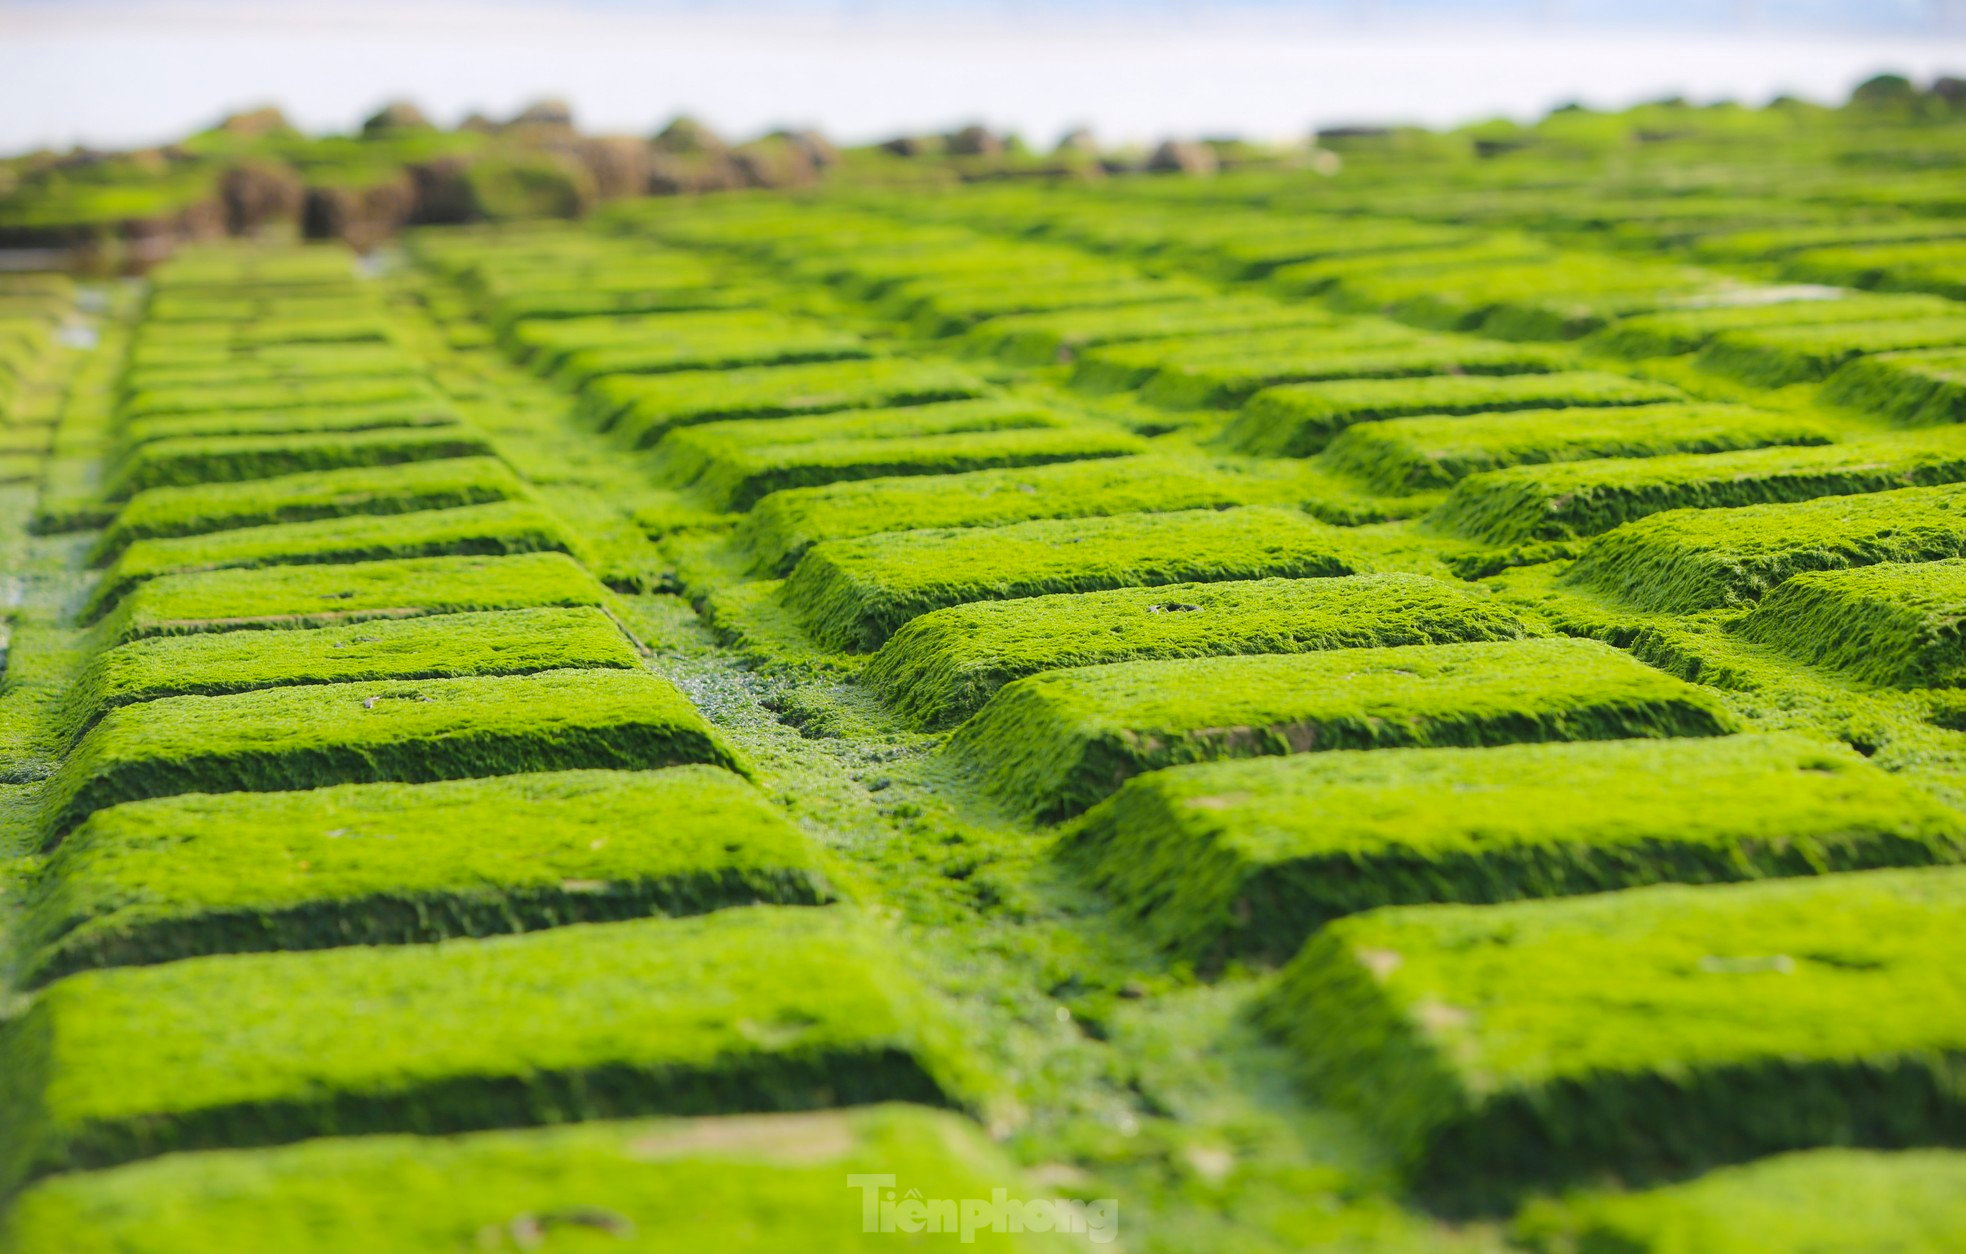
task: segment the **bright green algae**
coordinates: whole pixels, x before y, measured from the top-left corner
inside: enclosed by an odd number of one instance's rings
[[[1289,483],[1236,472],[1214,464],[1160,456],[1141,456],[1073,462],[1034,468],[982,470],[924,480],[896,478],[780,490],[758,501],[739,528],[739,540],[764,572],[786,574],[814,543],[897,531],[955,527],[996,526],[1042,518],[1084,518],[1159,510],[1172,511],[1286,501],[1291,495]]]
[[[1241,453],[1272,456],[1307,456],[1321,450],[1348,426],[1374,420],[1431,414],[1466,414],[1516,410],[1643,405],[1683,399],[1674,387],[1596,372],[1496,376],[1452,375],[1412,379],[1375,379],[1281,385],[1255,394],[1223,431],[1219,440],[1225,447]]]
[[[970,602],[1179,583],[1336,576],[1357,572],[1340,531],[1296,512],[1264,505],[1226,509],[1137,514],[1066,520],[1038,520],[992,528],[921,530],[823,542],[808,549],[783,587],[783,600],[817,641],[833,649],[876,649],[902,625],[927,612]]]
[[[586,667],[639,668],[642,659],[611,617],[595,607],[553,607],[363,622],[267,635],[256,632],[219,632],[140,639],[95,654],[71,686],[66,712],[78,735],[109,709],[170,696],[213,696],[272,687],[381,679],[407,679],[516,674]]]
[[[1709,454],[1774,445],[1821,445],[1833,439],[1829,426],[1818,420],[1733,405],[1667,405],[1607,409],[1532,410],[1482,416],[1393,418],[1349,427],[1324,450],[1321,463],[1357,476],[1375,488],[1391,492],[1450,486],[1471,474],[1522,464],[1566,463],[1601,458],[1648,458],[1668,454]]]
[[[745,511],[771,492],[843,481],[915,475],[942,475],[980,470],[1122,456],[1144,451],[1145,442],[1125,432],[1089,425],[930,435],[910,438],[862,438],[790,443],[767,442],[718,452],[688,486],[710,508]]]
[[[574,552],[577,545],[555,514],[532,502],[507,501],[397,515],[357,515],[261,526],[192,536],[139,540],[129,546],[109,565],[84,609],[85,620],[98,617],[138,584],[158,576],[234,568],[343,563],[414,557],[511,555],[547,551]]]
[[[1520,638],[1525,628],[1512,612],[1476,593],[1424,575],[1384,574],[1299,580],[1281,579],[1129,589],[982,602],[931,612],[907,624],[883,645],[864,671],[864,680],[905,717],[921,726],[947,725],[970,715],[1005,683],[1043,671],[1126,661]]]
[[[484,438],[464,430],[439,427],[433,430],[407,429],[244,436],[200,436],[160,439],[133,447],[110,471],[106,497],[116,501],[150,488],[267,478],[310,471],[491,455],[494,451]]]
[[[1871,683],[1909,688],[1954,687],[1966,684],[1966,639],[1962,639],[1961,624],[1966,621],[1966,560],[1950,559],[1925,563],[1879,565],[1840,571],[1805,572],[1787,580],[1733,627],[1745,638],[1774,646],[1810,664],[1836,668]]]
[[[654,374],[693,369],[727,369],[745,366],[849,360],[869,357],[873,353],[855,334],[779,316],[752,313],[746,316],[749,325],[733,321],[725,327],[666,328],[659,339],[574,349],[552,360],[554,377],[573,386],[615,374]]]
[[[907,438],[1067,427],[1074,422],[1050,407],[994,398],[933,403],[895,408],[838,411],[811,416],[764,419],[727,419],[680,428],[667,434],[656,448],[652,461],[663,481],[678,487],[690,486],[723,463],[743,459],[764,446],[779,446],[780,457],[800,446],[903,440]]]
[[[420,784],[356,784],[293,792],[183,796],[134,802],[96,812],[63,842],[31,889],[21,943],[31,984],[92,967],[157,963],[201,954],[432,941],[661,914],[686,915],[745,903],[821,904],[839,896],[825,857],[751,786],[727,771],[704,765],[652,771],[569,771]]]
[[[331,1133],[459,1131],[643,1115],[792,1110],[890,1099],[949,1105],[961,1094],[962,1071],[933,1006],[892,961],[880,935],[843,908],[748,907],[689,918],[578,925],[513,937],[287,954],[218,956],[76,974],[46,987],[1,1036],[0,1107],[9,1114],[11,1179],[108,1165],[185,1149],[273,1145]]]
[[[1113,392],[1144,385],[1160,371],[1229,364],[1250,356],[1316,356],[1328,362],[1337,353],[1377,351],[1421,344],[1425,337],[1410,328],[1382,320],[1362,319],[1340,323],[1328,317],[1313,324],[1244,333],[1186,334],[1090,349],[1078,358],[1071,380],[1074,387],[1091,392]]]
[[[877,1242],[908,1242],[907,1236],[862,1234],[859,1189],[846,1186],[849,1176],[896,1174],[929,1199],[990,1199],[997,1188],[1019,1197],[1041,1196],[975,1125],[958,1115],[911,1106],[883,1105],[840,1111],[587,1124],[575,1127],[478,1133],[444,1139],[385,1136],[327,1139],[275,1150],[209,1151],[39,1182],[20,1197],[1,1239],[12,1249],[62,1249],[71,1254],[205,1254],[213,1250],[278,1250],[294,1254],[412,1254],[543,1240],[549,1249],[578,1242],[628,1254],[714,1249],[732,1254],[851,1254]],[[1082,1247],[1086,1237],[995,1231],[986,1218],[965,1250],[1033,1253]]]
[[[602,426],[636,447],[654,446],[671,429],[719,419],[778,416],[962,399],[984,395],[982,383],[954,366],[889,359],[753,368],[728,371],[683,371],[657,376],[609,376],[585,389],[584,409]]]
[[[1047,819],[1078,812],[1143,772],[1183,763],[1315,751],[1410,746],[1473,746],[1527,741],[1717,735],[1734,729],[1735,720],[1711,693],[1655,671],[1596,641],[1553,639],[1122,663],[1035,675],[1006,685],[950,739],[947,751],[980,777],[992,794]]]
[[[517,677],[369,681],[277,688],[223,696],[168,697],[110,711],[77,743],[51,782],[44,815],[51,844],[94,811],[123,802],[193,792],[272,791],[361,782],[425,782],[527,771],[587,768],[638,769],[693,762],[737,767],[739,760],[682,694],[669,683],[641,670],[591,669],[549,671]]]
[[[1854,495],[1966,481],[1966,427],[1908,435],[1886,435],[1831,445],[1746,449],[1729,453],[1693,454],[1515,467],[1474,475],[1458,484],[1431,518],[1444,529],[1497,545],[1597,535],[1630,521],[1672,509],[1722,509]]]
[[[1916,1149],[1893,1153],[1824,1148],[1781,1155],[1744,1165],[1717,1169],[1694,1181],[1634,1193],[1596,1192],[1530,1203],[1512,1226],[1515,1241],[1542,1254],[1593,1251],[1621,1254],[1822,1254],[1826,1251],[1922,1251],[1945,1254],[1966,1250],[1966,1153]]]
[[[1958,1061],[1966,1051],[1966,955],[1958,918],[1966,899],[1966,870],[1922,868],[1723,886],[1666,886],[1547,902],[1398,908],[1340,920],[1320,931],[1291,964],[1263,1007],[1263,1020],[1289,1044],[1313,1090],[1367,1119],[1405,1158],[1409,1175],[1422,1191],[1449,1203],[1487,1205],[1526,1186],[1613,1177],[1636,1183],[1781,1151],[1820,1146],[1906,1147],[1958,1141],[1966,1129]]]
[[[1000,316],[969,329],[966,342],[1010,360],[1030,365],[1071,361],[1085,349],[1114,343],[1182,335],[1236,335],[1287,327],[1328,324],[1332,317],[1323,311],[1250,298],[1227,298],[1219,300]]]
[[[461,417],[448,407],[426,403],[311,409],[220,411],[169,415],[129,422],[116,433],[119,445],[126,450],[159,440],[210,437],[320,436],[328,433],[450,428],[462,425]]]
[[[355,515],[389,515],[521,499],[527,489],[503,462],[490,458],[458,458],[374,468],[363,467],[291,475],[245,482],[158,488],[136,495],[126,504],[90,551],[95,564],[114,558],[134,541],[197,535],[217,531]]]
[[[1823,387],[1824,399],[1886,416],[1908,425],[1966,422],[1966,350],[1948,349],[1935,351],[1886,353],[1861,358],[1840,369]]]
[[[437,557],[316,565],[232,569],[156,577],[137,587],[103,618],[97,632],[107,645],[155,636],[261,629],[272,630],[326,626],[344,622],[547,606],[597,606],[606,603],[607,591],[586,569],[564,552],[546,552],[497,557]]]
[[[234,386],[137,389],[121,407],[125,417],[132,420],[175,413],[193,413],[223,410],[259,410],[409,402],[438,401],[439,395],[421,378],[298,379],[283,383],[245,383]]]
[[[1900,320],[1732,331],[1715,336],[1696,358],[1701,366],[1760,387],[1778,387],[1793,383],[1826,379],[1840,367],[1868,353],[1966,345],[1966,317],[1953,316],[1919,320]]]
[[[1948,485],[1815,499],[1798,503],[1748,506],[1724,511],[1675,510],[1630,522],[1594,540],[1566,578],[1645,608],[1678,612],[1751,604],[1792,576],[1806,571],[1852,568],[1884,562],[1916,562],[1966,556],[1966,487]]]
[[[1263,389],[1285,383],[1333,380],[1405,378],[1451,374],[1490,376],[1545,373],[1563,369],[1568,362],[1567,354],[1545,346],[1508,344],[1489,341],[1429,340],[1415,344],[1274,355],[1255,353],[1218,361],[1172,363],[1158,370],[1140,391],[1143,400],[1169,408],[1232,407]]]
[[[1881,321],[1929,318],[1953,312],[1948,302],[1930,297],[1891,295],[1836,294],[1832,288],[1816,298],[1761,304],[1673,310],[1639,315],[1620,320],[1594,337],[1593,345],[1627,357],[1663,356],[1694,352],[1717,335],[1737,330],[1842,323],[1858,319]]]
[[[1332,918],[1381,906],[1453,901],[1483,903],[1593,892],[1670,880],[1700,882],[1966,860],[1966,821],[1845,749],[1791,737],[1740,736],[1711,739],[1638,739],[1453,748],[1379,749],[1181,766],[1137,777],[1085,816],[1069,846],[1097,881],[1169,947],[1212,960],[1231,953],[1286,959],[1314,929]]]

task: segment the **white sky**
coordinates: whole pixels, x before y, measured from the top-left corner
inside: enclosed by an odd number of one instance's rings
[[[406,94],[443,122],[476,107],[500,116],[545,93],[569,98],[586,128],[646,132],[682,109],[738,136],[789,123],[811,124],[849,142],[979,120],[1046,144],[1069,125],[1089,124],[1107,141],[1184,134],[1296,135],[1321,122],[1402,120],[1442,125],[1500,113],[1529,117],[1569,98],[1612,107],[1668,93],[1759,102],[1780,91],[1833,101],[1874,70],[1966,72],[1966,35],[1814,34],[1745,27],[1684,33],[1564,26],[1320,23],[1250,10],[1198,20],[1179,11],[1060,21],[1031,6],[924,16],[897,5],[791,14],[697,2],[664,13],[575,8],[542,0],[478,3],[415,0],[345,3],[0,3],[0,151],[83,142],[118,146],[172,138],[237,107],[276,101],[308,129],[348,129],[382,100]]]

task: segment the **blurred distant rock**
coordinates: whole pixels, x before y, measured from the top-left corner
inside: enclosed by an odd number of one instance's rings
[[[434,129],[430,119],[414,103],[399,100],[390,102],[363,122],[361,131],[366,138],[397,131]]]
[[[1006,150],[1004,140],[981,125],[971,124],[947,135],[944,140],[944,151],[950,156],[998,156]]]
[[[1162,142],[1147,160],[1146,170],[1157,173],[1176,173],[1194,176],[1215,174],[1221,165],[1215,150],[1206,143],[1170,139]]]
[[[728,152],[728,144],[703,122],[688,115],[677,115],[651,140],[651,146],[656,152],[680,155],[720,154]]]

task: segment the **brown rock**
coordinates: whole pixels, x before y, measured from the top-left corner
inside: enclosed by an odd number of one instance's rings
[[[1092,131],[1085,127],[1077,127],[1066,132],[1059,140],[1053,151],[1059,155],[1097,155],[1098,146]]]
[[[574,125],[572,112],[569,104],[562,99],[549,98],[533,102],[514,116],[509,125],[517,127],[536,127],[572,130]]]
[[[811,186],[819,180],[819,168],[802,149],[784,140],[766,137],[740,146],[732,150],[730,159],[746,186],[757,188],[793,188]]]
[[[397,100],[389,103],[364,121],[361,132],[364,136],[372,136],[393,131],[417,129],[431,129],[433,125],[426,115],[412,102]]]
[[[451,225],[473,221],[476,214],[475,196],[465,175],[468,162],[462,156],[444,156],[410,166],[407,172],[411,183],[412,201],[408,222],[412,225]]]
[[[839,149],[819,131],[810,129],[776,131],[769,138],[781,139],[801,151],[816,168],[823,170],[838,164],[840,159]]]
[[[608,136],[580,140],[573,154],[591,174],[596,194],[600,199],[612,199],[644,194],[650,182],[652,153],[647,142],[632,136]]]
[[[677,115],[651,140],[651,146],[659,153],[682,155],[709,154],[721,154],[728,151],[729,145],[704,123],[688,115]]]
[[[219,198],[223,208],[224,230],[230,235],[250,235],[272,222],[294,218],[300,212],[304,198],[304,187],[297,173],[289,167],[269,162],[248,161],[226,170],[219,179]]]
[[[972,124],[945,136],[945,151],[951,156],[994,156],[1003,154],[1005,146],[1003,140],[980,125]]]
[[[277,107],[271,105],[229,114],[219,122],[216,129],[241,136],[256,137],[279,133],[292,132],[294,128]]]
[[[302,210],[302,234],[309,239],[339,239],[359,251],[367,252],[397,232],[409,219],[416,202],[415,189],[406,171],[391,180],[365,187],[316,187],[307,189]]]
[[[1146,169],[1151,172],[1176,173],[1194,176],[1212,175],[1219,169],[1219,160],[1213,149],[1202,143],[1169,139],[1161,143],[1149,157]]]

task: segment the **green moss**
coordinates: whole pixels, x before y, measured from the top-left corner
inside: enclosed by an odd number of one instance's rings
[[[423,380],[412,377],[369,379],[298,379],[285,383],[253,383],[230,386],[190,386],[178,388],[147,388],[134,391],[122,406],[124,417],[130,421],[181,413],[204,413],[222,410],[247,410],[438,403],[441,397]]]
[[[1619,1251],[1634,1254],[1806,1254],[1835,1249],[1958,1251],[1966,1217],[1966,1153],[1929,1150],[1886,1153],[1844,1149],[1825,1149],[1781,1155],[1742,1166],[1718,1169],[1694,1181],[1635,1193],[1595,1192],[1530,1203],[1513,1224],[1513,1239],[1528,1248],[1548,1254],[1564,1251]]]
[[[98,631],[107,645],[157,636],[263,629],[277,630],[471,611],[508,610],[540,606],[599,606],[607,601],[606,591],[584,567],[562,552],[544,552],[503,557],[446,557],[216,571],[157,577],[136,588],[105,617]]]
[[[1878,354],[1855,359],[1832,375],[1822,391],[1825,399],[1889,417],[1909,425],[1966,422],[1966,351],[1946,349]]]
[[[546,670],[588,667],[639,668],[642,660],[609,615],[594,607],[552,607],[378,621],[282,632],[274,637],[251,631],[153,637],[124,644],[93,655],[69,690],[68,721],[78,735],[109,709],[170,696],[214,696],[273,687],[380,679],[409,679],[522,674]]]
[[[657,342],[590,348],[568,353],[553,371],[559,380],[576,386],[613,374],[657,374],[678,371],[866,359],[874,354],[855,334],[820,325],[800,326],[782,318],[783,325],[774,331],[762,328],[716,335],[666,334]]]
[[[436,781],[536,770],[600,768],[639,769],[694,762],[738,766],[738,759],[673,685],[643,671],[592,669],[549,671],[517,677],[370,681],[276,688],[224,696],[172,696],[109,711],[69,753],[49,786],[43,810],[51,844],[93,812],[122,802],[194,792],[275,791],[347,783]]]
[[[909,285],[886,303],[890,309],[906,309],[909,329],[925,338],[960,334],[983,320],[1008,315],[1071,309],[1115,309],[1139,306],[1177,306],[1203,298],[1206,290],[1190,282],[1130,277],[1076,279],[1046,276],[1036,279],[1017,277],[941,285]]]
[[[387,430],[258,436],[221,436],[160,439],[134,447],[110,470],[106,495],[116,501],[151,488],[260,479],[296,473],[492,455],[494,450],[484,438],[463,430]]]
[[[1133,662],[1040,674],[1006,685],[950,739],[947,751],[1005,802],[1048,819],[1077,813],[1141,773],[1183,763],[1316,751],[1407,746],[1476,746],[1528,741],[1716,735],[1735,729],[1735,720],[1711,693],[1671,678],[1593,640],[1555,639]]]
[[[977,348],[1023,364],[1046,364],[1072,361],[1087,348],[1138,340],[1197,335],[1241,335],[1278,329],[1330,324],[1332,315],[1313,308],[1288,306],[1256,298],[1241,297],[1057,312],[997,316],[970,328],[966,339]]]
[[[1372,318],[1335,322],[1327,316],[1316,323],[1250,332],[1198,332],[1092,349],[1080,355],[1070,380],[1075,388],[1095,392],[1112,392],[1138,387],[1163,370],[1179,370],[1214,365],[1233,366],[1238,360],[1254,355],[1282,359],[1326,358],[1341,352],[1392,349],[1421,343],[1424,338],[1410,328]]]
[[[1431,340],[1409,346],[1271,355],[1250,353],[1225,361],[1170,363],[1157,371],[1141,390],[1142,399],[1167,408],[1234,407],[1264,388],[1295,382],[1364,379],[1390,379],[1442,375],[1502,376],[1545,373],[1563,369],[1568,356],[1555,348],[1479,341]]]
[[[128,423],[118,434],[118,443],[125,452],[154,441],[194,437],[299,435],[458,427],[461,421],[455,412],[445,407],[422,404],[359,406],[325,409],[252,410],[170,415]]]
[[[1005,602],[980,602],[929,613],[903,627],[881,649],[863,673],[865,681],[905,716],[923,726],[947,725],[970,715],[1006,683],[1041,671],[1127,661],[1520,638],[1525,629],[1512,613],[1474,593],[1422,575],[1389,574],[1306,580],[1275,579],[1045,596]]]
[[[727,371],[681,371],[659,376],[610,376],[587,387],[582,408],[598,424],[636,447],[654,446],[671,429],[719,419],[773,417],[871,407],[913,404],[978,397],[986,391],[981,383],[954,366],[892,359],[749,368]]]
[[[516,500],[525,497],[528,490],[503,462],[489,458],[458,458],[374,468],[360,467],[232,483],[157,488],[135,495],[89,551],[92,565],[112,559],[136,541],[201,535],[217,531],[353,516],[383,516]]]
[[[1615,1176],[1633,1184],[1785,1150],[1837,1144],[1886,1148],[1957,1141],[1966,1122],[1960,1107],[1966,968],[1957,918],[1966,897],[1966,870],[1916,869],[1727,886],[1662,887],[1549,902],[1395,909],[1342,920],[1324,929],[1291,964],[1264,1010],[1322,1096],[1357,1111],[1400,1149],[1421,1189],[1445,1200],[1482,1204],[1523,1186]]]
[[[334,380],[387,378],[399,381],[415,379],[422,373],[415,359],[393,345],[348,344],[286,346],[249,354],[195,355],[180,359],[158,354],[151,364],[130,367],[123,376],[122,386],[127,395],[163,389],[175,393],[194,388],[222,389],[246,384],[273,385]]]
[[[873,650],[911,619],[931,611],[964,603],[1120,588],[1254,579],[1323,577],[1356,573],[1340,531],[1298,513],[1265,505],[1226,509],[1133,514],[1083,519],[1043,519],[997,527],[920,530],[821,542],[808,549],[783,587],[783,601],[815,639],[830,649]]]
[[[1966,488],[1947,485],[1713,511],[1683,509],[1639,519],[1595,539],[1566,577],[1572,582],[1612,594],[1638,607],[1683,612],[1753,603],[1793,575],[1806,571],[1847,569],[1882,562],[1918,562],[1966,556]]]
[[[1712,509],[1802,501],[1966,481],[1966,431],[1946,431],[1909,437],[1879,437],[1820,447],[1775,447],[1708,455],[1681,455],[1511,468],[1473,476],[1460,483],[1431,517],[1440,528],[1498,545],[1593,536],[1639,518],[1674,509]]]
[[[1966,293],[1966,250],[1957,239],[1808,249],[1785,258],[1784,271],[1796,277],[1898,291],[1931,291],[1957,300]]]
[[[1695,352],[1719,334],[1736,330],[1845,323],[1861,320],[1876,322],[1929,318],[1952,313],[1946,302],[1929,297],[1841,294],[1829,289],[1812,298],[1769,303],[1672,310],[1622,319],[1593,338],[1592,345],[1632,359]]]
[[[1675,388],[1592,371],[1518,376],[1445,376],[1425,378],[1290,384],[1264,390],[1252,398],[1223,431],[1220,442],[1234,451],[1267,456],[1306,456],[1320,450],[1347,427],[1362,422],[1426,414],[1459,414],[1556,408],[1643,405],[1680,399]]]
[[[1871,683],[1909,688],[1961,686],[1966,683],[1966,644],[1959,627],[1966,618],[1966,561],[1953,559],[1907,565],[1892,564],[1798,574],[1778,587],[1734,627],[1744,638],[1773,646],[1813,665],[1834,667]]]
[[[966,526],[997,526],[1040,518],[1083,518],[1156,510],[1181,510],[1286,501],[1293,495],[1288,482],[1235,473],[1198,459],[1146,456],[1071,462],[1035,468],[978,471],[926,479],[893,478],[777,491],[759,501],[740,527],[739,540],[764,572],[783,575],[814,543],[900,530]]]
[[[1966,343],[1966,318],[1955,317],[1868,322],[1727,332],[1714,337],[1696,358],[1700,366],[1760,387],[1778,387],[1793,383],[1826,379],[1842,365],[1866,354],[1899,350],[1958,346]]]
[[[735,286],[666,286],[651,284],[621,290],[605,286],[524,290],[494,297],[489,304],[489,318],[503,344],[524,344],[529,331],[548,323],[562,320],[739,309],[758,303],[759,293]]]
[[[813,416],[760,419],[732,419],[703,423],[670,431],[657,446],[653,461],[665,482],[680,486],[694,482],[719,460],[741,456],[751,449],[767,445],[794,446],[846,441],[889,441],[934,436],[1074,426],[1075,420],[1049,407],[1007,399],[993,398],[932,403],[894,408],[838,411]]]
[[[1068,846],[1094,879],[1169,948],[1211,962],[1231,954],[1281,961],[1332,918],[1384,906],[1447,902],[1484,903],[1595,892],[1665,881],[1708,882],[1966,860],[1966,820],[1843,748],[1793,737],[1740,736],[1715,739],[1636,739],[1476,748],[1387,749],[1181,766],[1138,777],[1086,815]],[[1701,731],[1723,728],[1709,705]]]
[[[748,784],[717,767],[683,766],[657,771],[550,772],[424,784],[355,784],[298,792],[185,796],[131,803],[96,812],[65,840],[30,891],[21,943],[35,984],[94,967],[154,963],[213,953],[433,941],[662,914],[687,915],[747,903],[820,904],[839,896],[822,853]]]
[[[843,1183],[855,1175],[894,1175],[929,1199],[990,1199],[997,1188],[1021,1198],[1044,1194],[1019,1184],[1016,1170],[978,1128],[959,1116],[899,1104],[830,1112],[596,1124],[438,1139],[397,1136],[325,1139],[271,1151],[211,1151],[41,1182],[21,1197],[0,1240],[13,1249],[62,1248],[73,1254],[192,1254],[216,1249],[417,1254],[439,1249],[520,1248],[542,1238],[554,1245],[592,1243],[623,1253],[715,1248],[734,1254],[770,1254],[792,1248],[811,1254],[849,1254],[877,1241],[908,1242],[908,1237],[862,1234],[859,1190]],[[1058,1251],[1086,1238],[995,1231],[985,1219],[972,1244],[978,1252]],[[1102,1211],[1087,1217],[1113,1231],[1119,1218]]]
[[[139,583],[164,575],[233,568],[350,562],[447,555],[494,555],[573,550],[578,546],[553,513],[533,503],[507,501],[394,515],[356,515],[244,528],[201,535],[134,541],[109,566],[82,611],[85,621],[98,617]]]
[[[1446,329],[1465,329],[1515,339],[1568,339],[1595,331],[1617,317],[1654,310],[1717,286],[1715,276],[1654,261],[1578,252],[1513,263],[1505,244],[1497,249],[1499,264],[1461,264],[1436,268],[1401,265],[1383,272],[1346,275],[1331,289],[1331,298],[1343,306],[1389,312],[1415,324]]]
[[[6,1031],[13,1178],[101,1166],[187,1149],[280,1144],[312,1136],[389,1131],[447,1132],[661,1113],[698,1114],[797,1109],[886,1099],[948,1103],[955,1087],[932,1005],[892,963],[878,934],[841,910],[754,907],[683,919],[580,925],[520,936],[389,948],[195,958],[165,965],[79,973],[48,987]]]
[[[764,332],[809,326],[769,311],[751,308],[684,309],[637,313],[597,312],[539,319],[527,313],[518,318],[499,317],[500,342],[509,354],[541,375],[552,375],[562,370],[575,355],[591,352],[657,351],[662,345],[678,341],[728,341],[733,334]]]
[[[745,511],[770,492],[850,480],[913,475],[945,475],[977,470],[1125,456],[1143,451],[1145,442],[1122,431],[1086,426],[1074,428],[1046,428],[886,439],[854,439],[791,444],[763,444],[717,458],[691,486],[712,507]]]
[[[1323,462],[1388,493],[1449,486],[1469,475],[1508,466],[1579,461],[1602,458],[1643,458],[1676,453],[1706,454],[1774,445],[1820,445],[1832,440],[1831,428],[1819,420],[1739,406],[1662,404],[1598,410],[1588,408],[1532,410],[1482,416],[1394,418],[1352,426],[1336,436],[1322,455]]]
[[[140,328],[135,344],[140,348],[162,349],[167,347],[227,345],[235,349],[251,349],[268,345],[315,344],[371,342],[380,343],[394,342],[387,320],[371,313],[325,314],[305,319],[256,320],[227,324],[150,324]]]

